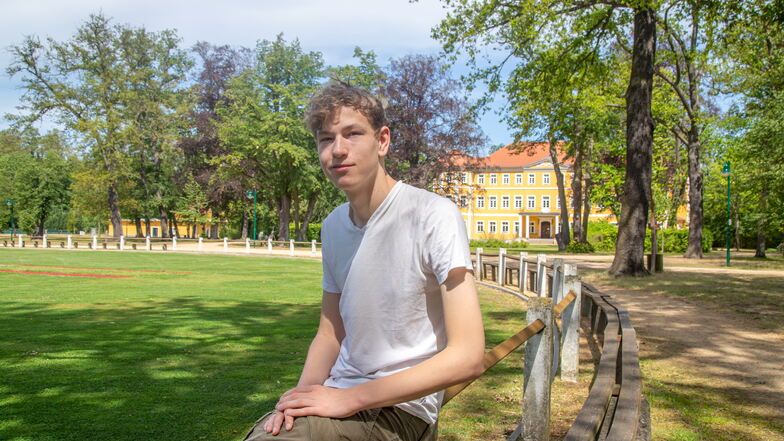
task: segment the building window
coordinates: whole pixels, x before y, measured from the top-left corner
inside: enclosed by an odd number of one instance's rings
[[[502,196],[502,208],[507,209],[509,208],[510,204],[510,197],[508,196]]]
[[[480,209],[484,208],[484,196],[477,196],[476,201],[476,208]]]
[[[502,221],[501,224],[501,232],[505,234],[509,233],[509,222],[507,221]]]
[[[478,184],[483,185],[485,183],[484,174],[478,174],[477,181]]]
[[[534,185],[535,183],[535,174],[531,173],[529,173],[528,176],[528,184],[530,185]]]
[[[556,209],[560,209],[561,208],[560,197],[558,196],[556,196]]]
[[[465,208],[467,205],[467,196],[465,195],[460,195],[459,200],[459,205],[461,208]]]
[[[497,208],[497,197],[495,196],[490,196],[489,199],[489,208],[492,209],[493,209]]]
[[[445,181],[447,184],[451,184],[452,180],[452,174],[453,173],[449,172],[445,174]]]
[[[496,185],[497,183],[497,175],[495,174],[490,174],[490,185]]]
[[[463,172],[461,172],[460,175],[460,180],[461,184],[467,184],[467,173]]]
[[[521,173],[517,173],[516,175],[515,173],[515,184],[520,185],[522,184],[522,175]]]
[[[550,175],[549,173],[545,173],[544,175],[543,173],[543,184],[545,185],[549,185],[550,183]]]
[[[520,221],[514,221],[514,231],[515,235],[520,235]]]
[[[483,233],[484,231],[484,221],[476,221],[476,232],[479,233]]]
[[[508,174],[503,174],[502,177],[502,183],[505,185],[509,185],[510,181],[510,175]]]
[[[492,233],[496,233],[497,229],[497,225],[496,221],[489,221],[489,232]]]
[[[527,201],[527,208],[530,209],[534,209],[535,207],[535,196],[528,196]]]
[[[514,208],[517,209],[522,209],[522,201],[523,199],[521,195],[518,195],[514,196]]]
[[[529,225],[529,229],[530,233],[534,234],[536,233],[536,229],[535,222],[530,222]]]
[[[542,196],[542,208],[545,209],[549,209],[550,207],[550,196]]]

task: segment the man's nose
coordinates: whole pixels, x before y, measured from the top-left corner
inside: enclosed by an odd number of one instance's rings
[[[333,157],[345,157],[347,153],[347,147],[346,140],[341,136],[336,136],[333,142],[332,153]]]

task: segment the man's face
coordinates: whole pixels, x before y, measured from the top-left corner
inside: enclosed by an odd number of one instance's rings
[[[316,134],[319,155],[322,168],[327,177],[340,189],[349,193],[371,187],[374,181],[383,170],[380,161],[387,153],[390,139],[388,127],[382,127],[377,134],[368,120],[364,115],[349,107],[341,107],[328,119],[324,123],[323,127]]]

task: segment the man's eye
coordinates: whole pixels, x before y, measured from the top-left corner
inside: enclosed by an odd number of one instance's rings
[[[324,137],[319,139],[319,143],[327,143],[332,141],[334,139],[331,137]]]

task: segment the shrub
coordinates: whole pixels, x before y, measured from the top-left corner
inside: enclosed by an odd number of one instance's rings
[[[567,247],[566,250],[571,253],[594,253],[595,249],[593,245],[589,242],[581,242],[571,241]]]
[[[689,229],[679,229],[669,228],[658,231],[658,251],[661,251],[662,241],[664,244],[664,252],[669,253],[681,253],[685,252],[688,246],[688,239]],[[703,229],[703,233],[702,248],[703,252],[710,252],[713,239],[712,233],[708,229]],[[645,247],[646,251],[651,251],[650,230],[646,231]]]
[[[530,245],[524,241],[507,241],[495,239],[488,239],[480,240],[474,239],[469,242],[470,247],[495,248],[526,248]]]

